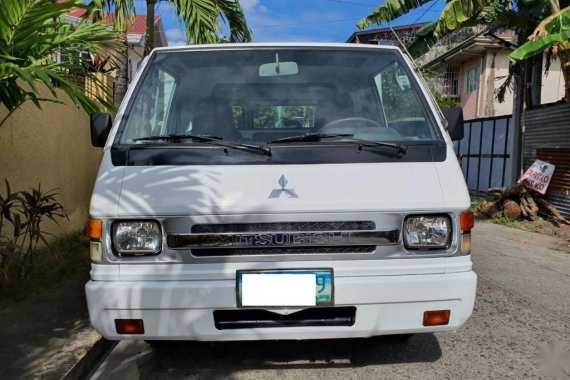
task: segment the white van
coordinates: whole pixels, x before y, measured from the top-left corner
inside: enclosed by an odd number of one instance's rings
[[[87,231],[91,239],[92,276],[86,287],[91,324],[107,339],[198,340],[320,339],[398,335],[404,338],[416,333],[458,330],[472,314],[477,283],[470,256],[473,219],[468,192],[451,143],[463,135],[462,113],[452,109],[446,120],[415,73],[410,60],[393,46],[310,44],[230,44],[156,49],[148,56],[133,82],[113,124],[108,114],[92,115],[92,143],[105,149],[92,197]]]

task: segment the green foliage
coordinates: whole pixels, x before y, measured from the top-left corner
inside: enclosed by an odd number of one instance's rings
[[[90,11],[85,16],[86,18],[90,18],[96,21],[103,21],[105,14],[109,14],[113,15],[113,27],[117,32],[126,33],[130,22],[132,22],[131,17],[136,14],[134,0],[91,0],[89,7]]]
[[[57,223],[60,218],[68,218],[62,205],[56,200],[57,194],[55,190],[43,192],[40,185],[27,191],[12,192],[9,182],[5,179],[6,191],[5,195],[0,194],[0,281],[8,282],[27,277],[33,265],[33,259],[39,243],[48,244],[46,238],[49,234],[43,228],[43,224],[47,219]]]
[[[56,84],[63,90],[73,103],[83,108],[88,113],[96,112],[102,106],[111,108],[111,94],[109,89],[93,74],[79,57],[81,51],[95,52],[114,47],[115,34],[101,23],[80,23],[76,28],[63,20],[72,7],[86,8],[82,0],[73,0],[63,3],[55,3],[50,0],[2,0],[0,11],[0,103],[8,110],[8,114],[0,123],[0,128],[11,113],[20,107],[26,101],[31,100],[39,109],[41,102],[46,101],[62,103],[57,99]],[[93,99],[86,95],[84,87],[73,80],[78,75],[90,79],[104,94]],[[54,98],[43,98],[38,95],[38,85],[42,85],[50,91]]]
[[[412,57],[418,57],[426,53],[441,38],[456,30],[461,28],[474,26],[479,24],[491,27],[516,28],[533,28],[541,18],[549,14],[550,7],[544,4],[551,2],[544,0],[529,0],[517,2],[517,10],[513,10],[511,0],[448,0],[438,19],[425,25],[416,32],[416,38],[408,49]],[[357,26],[362,29],[374,24],[387,23],[427,3],[435,0],[391,0],[381,5],[359,22]]]
[[[266,105],[262,106],[257,106],[253,108],[253,128],[313,128],[316,108],[316,106],[312,105],[303,106],[301,105],[296,106],[286,105]]]
[[[434,97],[437,103],[441,109],[457,108],[461,108],[461,103],[459,102],[454,98],[452,98],[448,96],[443,95],[437,92],[433,92]]]
[[[493,222],[496,224],[508,227],[513,228],[524,230],[527,230],[524,226],[520,221],[516,220],[510,220],[506,218],[501,216],[493,219]]]
[[[229,42],[247,42],[252,40],[251,32],[248,27],[242,8],[238,0],[158,0],[172,3],[180,20],[185,26],[186,35],[188,43],[197,44],[208,44],[220,42],[224,39],[220,36],[221,22],[227,23],[230,31]]]
[[[0,281],[0,310],[14,303],[33,295],[50,289],[51,287],[72,276],[82,269],[89,268],[89,239],[84,236],[82,232],[76,232],[66,237],[53,241],[49,246],[36,250],[34,265],[25,281],[21,282],[12,281],[14,282],[7,283]]]
[[[357,27],[360,29],[364,29],[374,24],[380,25],[385,22],[387,23],[396,19],[408,13],[412,10],[418,8],[433,0],[388,0],[376,8],[369,14],[357,23]]]
[[[570,7],[567,7],[542,21],[537,27],[527,42],[515,50],[510,56],[511,60],[516,63],[527,59],[542,53],[548,49],[556,45],[567,45],[559,47],[567,51],[568,45],[568,40],[570,40]]]

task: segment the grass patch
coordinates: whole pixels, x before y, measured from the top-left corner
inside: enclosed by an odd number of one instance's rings
[[[47,289],[59,283],[83,268],[89,267],[90,260],[89,255],[89,240],[83,236],[83,232],[76,232],[68,236],[54,241],[48,246],[37,251],[34,256],[34,263],[31,271],[28,277],[23,281],[6,285],[0,285],[0,310],[14,303],[22,300]]]
[[[487,220],[488,218],[484,215],[483,215],[478,211],[478,207],[485,201],[489,201],[490,197],[483,195],[478,194],[476,195],[471,195],[471,202],[470,211],[474,213],[475,220]]]
[[[520,221],[516,220],[510,220],[504,217],[498,217],[491,220],[496,224],[512,228],[514,228],[527,231],[527,229]]]

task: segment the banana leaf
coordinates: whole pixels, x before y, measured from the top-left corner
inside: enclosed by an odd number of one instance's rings
[[[516,63],[542,53],[551,47],[555,45],[570,41],[570,7],[566,7],[549,19],[545,19],[537,28],[531,37],[530,40],[518,48],[509,56],[512,61]]]

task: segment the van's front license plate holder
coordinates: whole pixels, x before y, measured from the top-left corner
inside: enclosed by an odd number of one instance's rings
[[[334,278],[332,268],[324,269],[303,269],[281,270],[252,270],[236,271],[236,295],[238,307],[309,307],[334,305]]]

